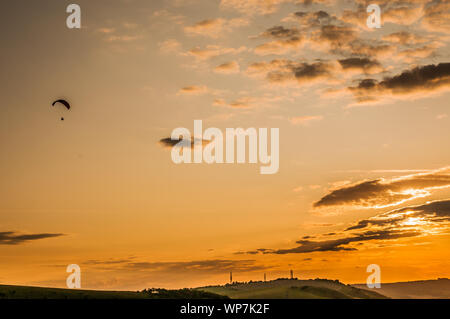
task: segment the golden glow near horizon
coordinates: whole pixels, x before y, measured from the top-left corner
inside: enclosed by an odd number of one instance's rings
[[[9,1],[1,34],[2,86],[0,126],[0,283],[65,287],[67,264],[80,265],[83,289],[141,289],[151,287],[190,287],[228,282],[230,270],[237,281],[271,279],[288,276],[291,269],[298,278],[335,278],[347,283],[365,283],[367,264],[379,264],[384,282],[450,277],[450,149],[449,100],[450,96],[449,1],[380,1],[382,26],[373,30],[367,27],[366,1],[278,1],[204,0],[130,1],[76,1],[81,9],[81,29],[68,29],[66,5],[57,1]],[[279,128],[279,169],[275,175],[260,175],[260,164],[173,164],[167,139],[175,128],[184,127],[193,132],[193,120],[202,120],[204,128]],[[72,105],[69,111],[52,108],[50,102],[64,98]]]

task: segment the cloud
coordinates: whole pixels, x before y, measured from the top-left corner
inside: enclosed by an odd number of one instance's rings
[[[213,103],[214,106],[225,107],[233,108],[238,109],[242,109],[251,108],[255,106],[257,99],[252,97],[244,96],[231,101],[232,102],[227,102],[223,99],[219,98],[215,99]]]
[[[263,32],[261,36],[272,38],[280,39],[280,38],[284,39],[287,38],[296,37],[300,34],[298,29],[294,28],[286,28],[282,26],[275,26],[268,29],[264,32]]]
[[[286,28],[282,26],[275,26],[268,29],[259,36],[260,37],[274,39],[274,40],[257,46],[254,50],[255,53],[259,55],[266,55],[273,54],[280,55],[285,53],[292,49],[298,48],[302,43],[302,38],[298,29],[294,28]]]
[[[106,34],[114,33],[115,32],[115,28],[110,28],[102,27],[104,28],[99,28],[98,27],[97,32],[101,33]]]
[[[373,60],[366,58],[352,57],[354,58],[350,58],[342,59],[338,61],[343,69],[346,70],[359,70],[364,72],[365,73],[374,73],[382,71],[382,69],[381,65],[377,60]]]
[[[376,40],[369,41],[358,38],[344,46],[340,48],[335,50],[337,53],[341,53],[345,55],[357,56],[361,56],[375,58],[384,58],[392,55],[397,51],[396,47],[391,44]]]
[[[423,14],[422,3],[409,3],[401,1],[392,1],[382,6],[382,19],[383,23],[391,23],[403,25],[409,25],[417,21]]]
[[[411,70],[404,71],[400,74],[392,77],[387,77],[383,80],[379,81],[372,79],[366,79],[360,80],[358,86],[348,88],[352,92],[358,102],[361,103],[380,100],[384,96],[390,96],[411,95],[415,93],[421,93],[434,92],[440,89],[447,90],[450,88],[450,63],[441,63],[436,65],[429,65],[417,67]]]
[[[373,228],[372,226],[377,227],[419,227],[423,228],[426,226],[433,228],[435,232],[439,229],[443,230],[449,225],[445,224],[450,222],[450,199],[428,202],[425,204],[414,206],[409,206],[387,212],[371,218],[359,221],[354,225],[346,229],[346,231],[358,229]]]
[[[188,34],[193,35],[198,35],[205,36],[213,38],[217,38],[225,32],[230,32],[235,28],[248,25],[249,21],[245,19],[241,18],[236,18],[228,20],[221,18],[214,19],[208,19],[198,22],[193,25],[184,27],[184,31]]]
[[[391,240],[395,239],[420,236],[421,232],[417,231],[406,231],[406,232],[399,230],[380,230],[378,231],[369,231],[341,238],[318,241],[314,241],[302,239],[296,242],[299,246],[287,249],[259,249],[255,251],[244,252],[250,254],[260,253],[265,254],[296,254],[305,253],[321,252],[354,251],[358,249],[351,246],[352,243],[360,243],[368,241],[381,240]]]
[[[255,54],[262,55],[262,56],[267,55],[281,55],[287,53],[289,50],[298,48],[302,43],[302,39],[299,37],[293,37],[288,39],[271,41],[257,46],[254,50]]]
[[[425,7],[425,12],[424,16],[422,20],[422,26],[429,31],[442,32],[447,34],[450,33],[450,2],[447,0],[434,0],[427,3]]]
[[[169,39],[159,43],[159,45],[160,51],[164,53],[172,53],[176,52],[180,49],[181,45],[182,44],[175,39]]]
[[[329,25],[333,23],[337,23],[340,21],[336,17],[331,15],[325,11],[320,10],[313,12],[305,12],[301,11],[293,13],[288,17],[283,20],[286,22],[294,21],[298,23],[303,27],[309,29],[315,27],[319,27],[325,25]]]
[[[250,271],[264,269],[265,267],[258,265],[256,265],[254,260],[237,260],[216,259],[212,260],[185,261],[177,262],[133,262],[126,264],[124,268],[135,271],[154,271],[174,273],[175,272],[182,272],[186,273],[190,272],[213,273],[220,273],[227,272],[231,270],[238,272],[239,271]]]
[[[290,122],[295,125],[307,125],[312,121],[318,121],[323,119],[323,116],[300,116],[296,117],[293,117],[289,119]]]
[[[293,72],[295,77],[298,81],[306,81],[323,78],[324,77],[329,77],[333,68],[331,64],[324,62],[316,62],[311,64],[305,63],[301,63],[297,65],[293,68]]]
[[[244,0],[246,1],[238,0],[221,0],[220,4],[221,8],[228,9],[232,9],[249,15],[253,15],[257,14],[260,15],[264,15],[276,12],[280,4],[291,1],[293,0]]]
[[[16,245],[21,244],[32,241],[49,238],[59,237],[64,235],[65,234],[57,233],[49,233],[27,234],[16,234],[18,233],[11,231],[7,231],[9,232],[0,232],[0,245]]]
[[[426,40],[425,38],[417,35],[413,33],[404,31],[400,31],[400,32],[391,33],[391,34],[384,36],[383,35],[383,40],[393,43],[395,43],[405,45],[412,45],[425,42]]]
[[[286,61],[286,65],[282,65],[277,69],[272,71],[267,74],[267,78],[270,83],[277,84],[282,84],[288,82],[295,82],[298,84],[314,83],[316,81],[332,78],[332,72],[335,68],[334,64],[326,62],[318,62],[308,63],[304,62],[298,63],[290,61]]]
[[[202,95],[208,93],[209,91],[208,87],[207,87],[203,85],[190,85],[192,86],[187,86],[180,89],[178,93],[178,94],[185,95]]]
[[[133,261],[134,258],[113,259],[111,257],[111,259],[103,260],[93,259],[83,262],[84,265],[95,265],[93,266],[100,265],[110,265],[125,264]]]
[[[201,141],[202,145],[204,146],[210,143],[212,141],[208,140],[201,140],[198,138],[195,138],[191,137],[191,140],[182,139],[181,141],[178,139],[172,139],[171,137],[167,137],[159,140],[158,143],[161,147],[170,149],[176,145],[177,145],[182,148],[186,147],[190,147],[192,149],[194,148],[195,142],[199,142]]]
[[[358,32],[354,28],[347,26],[327,25],[323,25],[325,26],[321,26],[320,30],[314,34],[312,40],[316,42],[318,45],[327,44],[333,49],[345,47],[351,42],[358,39]]]
[[[311,240],[309,236],[305,236],[300,240],[296,241],[297,246],[292,248],[284,249],[272,249],[262,248],[245,252],[240,252],[237,254],[292,254],[322,252],[355,251],[364,244],[368,242],[386,241],[390,241],[394,242],[399,239],[406,238],[413,238],[444,234],[450,229],[450,199],[428,202],[424,204],[415,206],[409,206],[383,213],[371,218],[358,221],[356,224],[340,232],[326,233],[315,238],[326,238],[322,239]]]
[[[235,61],[231,61],[229,62],[228,62],[221,64],[214,68],[214,72],[218,73],[227,74],[233,74],[238,73],[240,72],[240,68],[239,64]]]
[[[256,100],[251,97],[242,97],[230,102],[229,106],[233,108],[249,108],[253,106]]]
[[[275,59],[269,62],[255,62],[249,65],[245,73],[250,76],[267,76],[268,73],[273,71],[282,72],[292,72],[292,68],[295,66],[295,62],[285,59]]]
[[[142,36],[140,35],[109,35],[105,40],[105,41],[110,42],[133,42],[137,40],[142,38]]]
[[[275,59],[269,62],[257,62],[250,64],[245,73],[247,75],[253,77],[261,77],[266,79],[270,84],[279,85],[292,85],[296,86],[313,84],[319,81],[322,83],[335,83],[337,73],[341,68],[337,62],[333,61],[318,61],[310,63],[306,62],[298,62],[287,59]]]
[[[378,179],[359,182],[349,186],[346,185],[340,188],[333,190],[318,201],[314,203],[314,207],[319,208],[331,206],[354,206],[358,207],[375,208],[386,207],[400,204],[406,201],[421,197],[429,196],[433,190],[443,188],[450,187],[450,170],[448,167],[428,173],[415,174],[387,180],[385,179]]]
[[[234,108],[237,109],[243,109],[259,107],[259,108],[264,107],[269,107],[274,106],[274,103],[278,104],[284,97],[277,94],[265,93],[264,94],[256,96],[247,95],[243,95],[234,99],[229,102],[225,101],[224,99],[218,98],[214,100],[214,106]]]
[[[229,48],[223,47],[216,45],[208,45],[204,48],[196,47],[191,49],[184,55],[193,56],[200,60],[204,60],[223,55],[229,54],[233,55],[241,53],[247,51],[247,49],[244,45],[238,48]]]
[[[410,231],[406,232],[394,230],[382,230],[380,231],[369,231],[353,236],[338,239],[319,241],[300,240],[295,242],[301,246],[289,249],[280,249],[271,251],[270,253],[275,254],[305,253],[331,251],[353,251],[358,249],[347,246],[352,243],[358,243],[375,240],[389,240],[402,238],[419,236],[421,233],[418,231]]]
[[[82,263],[85,265],[96,266],[102,266],[115,267],[115,269],[119,269],[131,271],[161,272],[176,273],[181,272],[185,273],[190,272],[210,273],[211,274],[227,272],[231,270],[236,271],[249,271],[262,269],[266,268],[255,264],[255,260],[251,260],[247,259],[243,260],[217,259],[205,260],[157,262],[137,261],[130,258],[120,258],[122,259],[88,260]]]

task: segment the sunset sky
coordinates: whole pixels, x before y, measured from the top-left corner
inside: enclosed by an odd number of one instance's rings
[[[2,4],[0,95],[0,284],[12,284],[66,287],[66,265],[80,264],[83,289],[142,289],[150,287],[175,288],[227,283],[231,269],[234,280],[243,281],[288,277],[290,268],[296,277],[338,279],[345,283],[365,283],[367,264],[380,264],[382,282],[402,281],[450,277],[450,0],[377,1],[349,0],[115,0],[33,1],[15,0]],[[280,167],[277,174],[261,175],[258,164],[173,164],[169,147],[160,142],[179,126],[193,130],[194,120],[203,120],[203,128],[280,128]],[[81,29],[66,28],[66,6],[74,2],[81,6]],[[373,2],[381,6],[382,27],[378,29],[366,28],[367,6]],[[72,105],[71,111],[51,107],[52,101],[65,97]]]

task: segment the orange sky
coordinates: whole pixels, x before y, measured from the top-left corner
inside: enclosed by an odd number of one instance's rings
[[[163,0],[78,1],[82,14],[82,29],[66,28],[66,2],[42,1],[34,3],[20,0],[8,3],[1,35],[3,40],[1,84],[0,144],[3,150],[0,162],[0,283],[65,287],[67,264],[79,264],[82,270],[82,288],[109,289],[141,289],[151,287],[188,287],[227,282],[231,269],[235,280],[261,280],[266,272],[269,279],[288,276],[291,268],[299,278],[330,278],[348,283],[365,282],[367,264],[380,264],[383,282],[449,277],[450,170],[449,125],[450,70],[449,57],[449,1],[378,1],[382,9],[382,28],[373,30],[366,27],[366,1],[316,0],[311,4],[288,0],[240,1]],[[193,130],[193,120],[203,120],[203,128],[280,128],[280,169],[275,175],[260,175],[259,164],[173,164],[168,148],[160,143],[178,126]],[[73,105],[71,111],[51,108],[51,101],[64,97]]]

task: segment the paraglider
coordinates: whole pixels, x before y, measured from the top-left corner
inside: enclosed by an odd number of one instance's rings
[[[62,99],[59,99],[55,101],[52,104],[53,107],[58,103],[62,104],[66,109],[67,107],[67,110],[70,110],[71,106],[70,105],[66,100]],[[61,121],[64,121],[64,117],[61,117]]]

